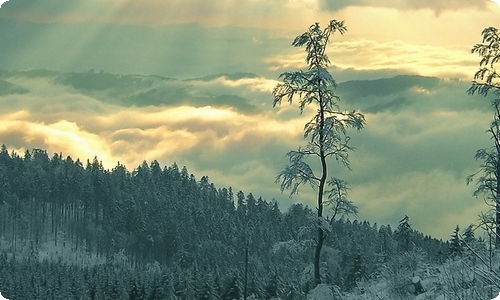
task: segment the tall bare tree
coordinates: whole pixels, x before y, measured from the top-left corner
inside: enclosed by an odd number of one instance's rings
[[[284,82],[277,85],[273,91],[274,100],[273,105],[280,105],[284,99],[291,104],[294,100],[298,100],[301,115],[308,105],[314,105],[317,111],[304,128],[304,138],[308,140],[307,144],[295,151],[291,151],[287,153],[290,163],[276,176],[276,182],[280,183],[282,192],[287,189],[291,189],[290,196],[295,195],[302,184],[309,184],[317,193],[317,238],[314,259],[314,280],[316,284],[321,283],[320,264],[321,252],[325,237],[325,232],[327,223],[323,215],[324,205],[330,203],[334,212],[332,218],[339,213],[356,213],[356,207],[346,198],[347,188],[346,182],[336,178],[328,178],[329,167],[328,160],[334,158],[350,169],[348,154],[354,148],[348,144],[350,139],[346,132],[347,128],[362,129],[365,123],[364,115],[356,111],[341,111],[338,103],[340,99],[336,92],[337,84],[327,69],[330,63],[326,51],[331,35],[337,32],[343,35],[347,30],[343,21],[331,20],[323,30],[318,23],[311,25],[308,30],[294,39],[292,46],[297,47],[305,47],[307,70],[281,73],[280,77]],[[320,167],[314,170],[316,164]],[[324,202],[324,196],[329,197]]]
[[[491,103],[494,116],[487,131],[491,136],[494,145],[489,148],[479,149],[476,153],[475,158],[482,161],[481,165],[478,171],[467,178],[468,183],[472,182],[476,176],[476,189],[474,193],[475,196],[484,195],[493,212],[492,226],[487,226],[495,236],[495,244],[497,248],[500,247],[500,98],[495,98]],[[467,92],[472,95],[477,94],[487,97],[492,92],[496,97],[500,96],[500,75],[496,70],[496,66],[500,59],[500,38],[498,30],[492,27],[487,27],[482,32],[482,43],[479,43],[472,47],[471,53],[476,53],[480,56],[479,69],[475,74],[471,85]],[[489,225],[483,219],[483,225]]]

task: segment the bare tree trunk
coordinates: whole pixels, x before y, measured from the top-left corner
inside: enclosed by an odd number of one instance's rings
[[[318,215],[317,213],[318,219],[318,238],[315,251],[314,262],[314,274],[315,284],[317,285],[321,283],[320,264],[320,260],[322,247],[324,242],[324,232],[321,224],[323,215],[323,199],[324,189],[326,181],[327,175],[327,164],[323,149],[320,150],[320,155],[322,167],[322,175],[319,182],[318,195]],[[324,117],[321,113],[321,124],[322,126]],[[322,135],[320,132],[320,140],[322,140]],[[322,113],[324,111],[321,109]]]
[[[318,193],[318,215],[317,213],[318,218],[317,222],[318,230],[318,237],[315,251],[314,262],[314,277],[316,285],[321,284],[320,265],[320,260],[321,252],[324,241],[324,232],[321,223],[321,219],[323,216],[323,195],[324,187],[326,180],[326,162],[325,160],[324,172],[320,182]]]
[[[318,230],[318,240],[316,245],[314,261],[314,274],[315,284],[317,285],[321,283],[320,266],[320,259],[324,238],[324,233],[321,227],[319,227]]]
[[[496,216],[495,220],[496,224],[495,233],[495,247],[498,249],[500,249],[500,205],[498,201],[497,200],[496,207]]]
[[[247,240],[245,251],[245,266],[244,283],[244,295],[243,299],[246,300],[247,300],[247,296],[248,274],[248,242]]]
[[[495,248],[499,249],[500,247],[500,150],[497,145],[497,157],[496,168],[497,166],[496,175],[496,180],[495,201]]]
[[[495,112],[494,121],[491,125],[489,130],[494,140],[496,153],[495,170],[494,174],[496,181],[496,185],[494,188],[494,193],[495,215],[495,246],[497,249],[500,248],[500,135],[500,128],[499,124],[500,118],[500,113],[499,104],[495,104]]]
[[[412,279],[412,283],[414,287],[414,294],[417,295],[421,294],[425,292],[424,288],[423,288],[421,280],[419,276],[414,276]]]

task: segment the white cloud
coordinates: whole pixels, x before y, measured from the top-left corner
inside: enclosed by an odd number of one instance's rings
[[[232,107],[208,106],[197,106],[196,102],[183,104],[138,107],[134,106],[127,107],[119,106],[107,92],[82,92],[70,87],[54,83],[53,79],[45,77],[31,78],[21,75],[7,79],[14,84],[29,89],[29,93],[0,97],[0,140],[14,148],[45,148],[50,152],[61,152],[86,160],[97,156],[103,161],[105,166],[111,168],[119,161],[132,168],[140,164],[144,159],[149,160],[164,158],[170,160],[181,159],[184,153],[198,149],[215,156],[221,151],[239,151],[234,149],[240,146],[252,151],[256,155],[260,154],[256,143],[261,136],[273,136],[276,141],[299,137],[305,119],[282,121],[270,117],[279,109],[271,112],[271,97],[267,94],[271,80],[263,78],[244,79],[233,81],[221,78],[209,82],[195,81],[190,83],[193,92],[201,97],[210,84],[214,92],[220,87],[231,93],[255,94],[261,97],[264,93],[268,99],[268,107],[261,111],[254,111],[249,114],[236,111]],[[245,144],[250,139],[255,144]]]
[[[287,162],[286,153],[304,144],[302,130],[313,110],[300,115],[297,106],[285,104],[273,109],[270,89],[275,80],[260,77],[231,80],[221,77],[206,81],[199,80],[189,81],[190,91],[200,97],[212,93],[237,94],[267,106],[251,111],[235,108],[237,103],[199,105],[198,98],[182,101],[144,105],[120,102],[119,85],[106,91],[79,90],[47,77],[29,77],[21,74],[3,79],[28,90],[26,94],[11,94],[0,97],[0,143],[5,143],[9,149],[41,148],[85,161],[97,155],[107,168],[112,168],[119,161],[131,169],[139,165],[144,160],[157,160],[164,166],[175,162],[185,166],[197,176],[208,175],[217,186],[229,186],[268,199],[277,198],[285,209],[292,201],[299,201],[314,207],[315,197],[306,186],[296,198],[289,199],[287,194],[282,195],[274,181],[275,175]],[[489,137],[483,133],[488,124],[487,98],[479,100],[466,95],[467,84],[459,81],[425,80],[417,77],[380,81],[380,91],[367,90],[352,99],[346,97],[341,104],[345,109],[349,104],[369,109],[366,128],[359,132],[351,132],[352,144],[358,150],[350,155],[353,171],[348,171],[332,162],[333,174],[352,183],[350,197],[360,208],[360,216],[374,222],[395,224],[405,213],[411,216],[415,228],[440,237],[447,237],[457,223],[475,221],[475,216],[482,208],[482,201],[472,198],[471,186],[465,186],[465,177],[474,171],[477,165],[473,158],[476,148],[489,144]],[[170,81],[169,89],[159,90],[155,97],[164,97],[184,81]],[[363,81],[341,87],[347,91],[364,89]]]
[[[469,79],[477,68],[477,57],[471,55],[469,49],[465,47],[456,49],[439,46],[416,44],[409,44],[399,40],[384,42],[379,42],[372,40],[347,40],[340,39],[333,42],[327,50],[332,65],[340,70],[372,71],[383,70],[403,71],[407,73],[446,78],[455,78]],[[270,69],[279,71],[304,68],[304,55],[301,48],[300,52],[287,55],[279,55],[267,59]]]

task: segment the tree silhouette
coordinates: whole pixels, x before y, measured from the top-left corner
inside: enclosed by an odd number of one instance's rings
[[[454,256],[461,255],[463,251],[463,247],[460,235],[460,229],[458,225],[457,225],[450,239],[450,251],[452,256]]]
[[[398,247],[402,252],[406,252],[411,250],[412,244],[412,238],[413,230],[409,222],[409,218],[406,214],[399,222],[398,227],[395,233],[395,237],[398,242]]]
[[[276,182],[281,182],[281,191],[291,189],[290,196],[296,194],[300,185],[309,184],[317,193],[317,240],[314,259],[314,278],[315,284],[321,283],[320,268],[320,257],[325,235],[325,230],[323,213],[324,207],[324,196],[332,195],[331,200],[344,200],[343,196],[347,187],[345,183],[335,178],[328,179],[328,159],[334,158],[349,168],[348,152],[354,149],[348,143],[350,139],[346,132],[347,128],[361,129],[365,123],[364,115],[358,112],[341,111],[338,103],[340,99],[335,92],[337,85],[327,68],[330,63],[326,50],[331,35],[337,32],[344,34],[347,30],[343,21],[332,20],[323,30],[318,23],[311,25],[308,30],[294,39],[292,46],[299,47],[305,47],[308,70],[282,73],[279,77],[284,80],[274,88],[273,93],[274,99],[273,106],[280,105],[284,98],[291,104],[294,99],[298,98],[300,111],[302,114],[308,105],[314,105],[317,110],[315,115],[304,126],[304,137],[309,139],[307,145],[287,153],[290,163],[286,168],[277,174]],[[315,172],[307,158],[312,157],[319,161],[320,169]],[[332,186],[332,190],[328,190],[328,186]]]
[[[482,162],[478,171],[467,178],[468,183],[472,182],[476,177],[476,189],[473,196],[484,195],[494,214],[492,220],[493,226],[486,224],[486,228],[491,228],[494,233],[496,248],[500,247],[500,99],[496,98],[490,102],[494,115],[487,132],[490,134],[493,141],[493,146],[485,149],[479,149],[474,157]],[[477,44],[472,48],[471,53],[477,53],[481,58],[479,65],[479,69],[475,74],[472,83],[467,92],[471,95],[477,94],[486,97],[491,92],[496,96],[500,96],[500,75],[496,70],[496,65],[500,59],[500,38],[498,30],[492,27],[487,27],[482,32],[482,43]]]

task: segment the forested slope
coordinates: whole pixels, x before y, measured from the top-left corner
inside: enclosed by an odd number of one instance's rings
[[[198,180],[184,167],[180,168],[175,164],[162,167],[157,161],[145,162],[131,171],[121,164],[107,171],[98,160],[83,162],[58,154],[50,156],[45,150],[35,149],[20,155],[2,146],[0,153],[0,226],[1,232],[0,291],[14,299],[24,299],[13,292],[18,289],[41,291],[53,288],[65,296],[51,296],[50,299],[64,298],[73,289],[81,289],[73,293],[84,295],[83,299],[124,299],[123,296],[109,296],[114,293],[130,295],[137,292],[150,295],[156,286],[166,293],[167,288],[183,299],[210,299],[200,296],[205,289],[222,298],[232,289],[242,296],[246,253],[248,248],[248,294],[255,294],[259,299],[277,296],[301,299],[309,287],[313,248],[314,214],[310,208],[297,202],[282,213],[276,201],[257,198],[251,193],[233,192],[231,188],[217,188],[205,175]],[[325,269],[325,282],[349,291],[361,280],[367,280],[379,277],[384,265],[404,253],[415,250],[427,263],[443,261],[449,256],[449,245],[413,230],[406,221],[393,231],[389,225],[376,226],[364,221],[342,219],[332,223],[326,241],[322,265]],[[54,254],[51,249],[59,249]]]

